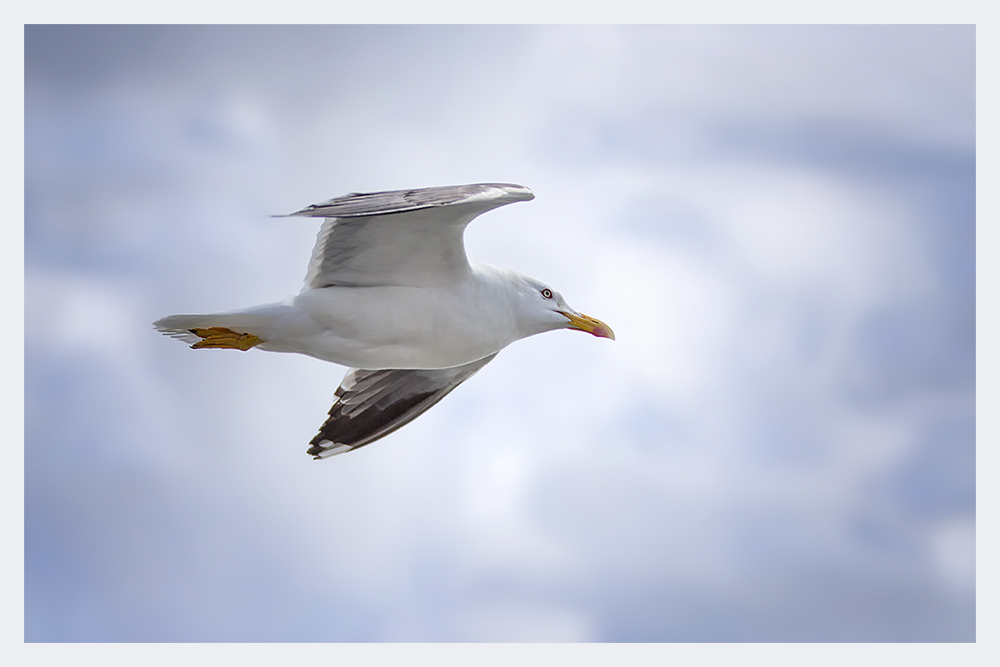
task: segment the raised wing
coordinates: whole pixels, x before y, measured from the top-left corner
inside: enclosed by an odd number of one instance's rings
[[[307,453],[319,460],[367,445],[389,434],[418,417],[494,358],[494,354],[464,365],[452,368],[420,370],[373,370],[351,369],[335,393],[337,399],[329,413],[329,417],[311,443]]]
[[[464,248],[463,233],[469,222],[482,213],[505,204],[533,199],[534,195],[526,187],[510,184],[476,184],[370,193],[354,193],[310,206],[290,215],[327,218],[320,229],[306,276],[306,289],[333,286],[373,286],[398,285],[423,287],[444,285],[463,278],[470,269]]]

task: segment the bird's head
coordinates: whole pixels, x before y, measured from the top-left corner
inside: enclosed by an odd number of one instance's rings
[[[525,276],[525,284],[521,297],[523,313],[540,332],[558,329],[568,329],[587,332],[597,337],[615,339],[614,332],[608,325],[601,321],[578,312],[568,305],[561,294],[549,286],[537,280]]]

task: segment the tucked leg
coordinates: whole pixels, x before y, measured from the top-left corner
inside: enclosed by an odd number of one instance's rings
[[[190,347],[194,349],[209,348],[236,349],[245,351],[263,342],[260,338],[254,335],[245,333],[238,333],[223,327],[212,327],[205,329],[190,329],[191,332],[203,339]]]

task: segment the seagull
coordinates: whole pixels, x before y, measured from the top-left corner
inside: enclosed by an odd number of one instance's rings
[[[418,417],[495,358],[500,350],[522,338],[558,329],[575,330],[614,340],[614,333],[606,323],[575,311],[555,289],[540,281],[514,271],[467,260],[463,238],[465,228],[476,216],[504,205],[535,198],[530,189],[515,184],[489,183],[366,193],[353,193],[312,205],[287,216],[323,218],[301,293],[286,301],[223,313],[167,316],[152,324],[161,333],[191,343],[192,349],[260,350],[303,354],[350,368],[336,392],[330,414],[306,452],[318,460],[353,450],[379,440]]]

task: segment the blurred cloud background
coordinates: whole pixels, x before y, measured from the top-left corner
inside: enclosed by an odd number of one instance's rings
[[[975,32],[972,26],[708,27],[492,26],[26,26],[25,37],[25,640],[30,641],[975,641]],[[381,442],[325,462],[303,453],[325,417],[345,369],[301,356],[191,350],[152,331],[151,321],[171,313],[221,311],[278,300],[299,291],[318,223],[268,217],[349,192],[480,182],[524,183],[538,198],[485,215],[466,232],[470,257],[527,273],[555,285],[575,307],[612,325],[617,343],[561,331],[521,341],[423,417]]]

